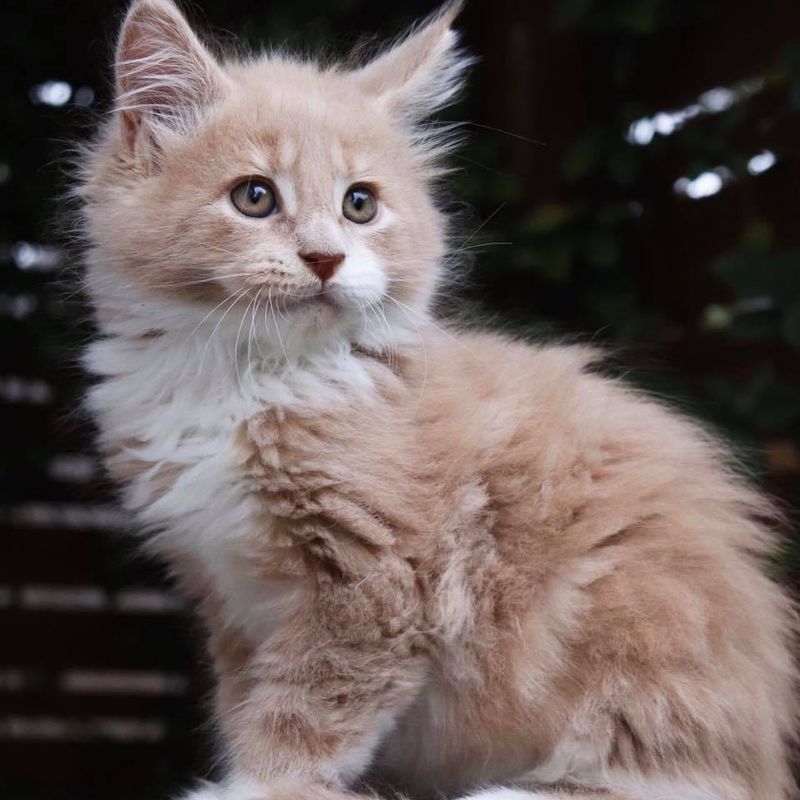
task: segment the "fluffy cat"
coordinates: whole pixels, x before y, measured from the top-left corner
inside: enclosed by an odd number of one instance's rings
[[[165,558],[206,622],[216,673],[215,713],[227,775],[186,794],[192,800],[346,800],[372,790],[493,800],[584,797],[611,800],[785,800],[793,791],[788,758],[796,720],[792,605],[762,568],[774,545],[770,504],[734,473],[726,449],[692,423],[595,370],[596,355],[583,347],[530,346],[503,336],[437,328],[428,308],[443,271],[447,224],[432,195],[451,141],[424,121],[457,94],[467,63],[451,27],[460,5],[450,4],[367,64],[317,64],[280,55],[219,60],[202,44],[171,0],[136,0],[124,21],[116,52],[116,107],[86,152],[80,188],[88,244],[86,283],[100,330],[85,359],[97,381],[89,394],[107,461],[153,550]]]

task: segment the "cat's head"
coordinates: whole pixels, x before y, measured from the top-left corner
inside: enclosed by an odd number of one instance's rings
[[[114,112],[89,155],[82,189],[91,248],[90,287],[131,287],[137,295],[184,309],[188,321],[249,313],[248,324],[261,325],[295,344],[383,324],[389,308],[411,317],[423,313],[433,294],[445,246],[445,225],[430,192],[446,143],[424,120],[455,97],[468,61],[458,50],[451,26],[461,2],[450,3],[398,43],[364,65],[322,65],[281,55],[224,60],[216,58],[195,34],[172,0],[135,0],[121,28],[115,61],[116,95]]]

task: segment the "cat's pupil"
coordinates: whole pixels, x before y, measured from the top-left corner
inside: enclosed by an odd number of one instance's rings
[[[249,188],[249,200],[253,205],[257,205],[264,195],[265,195],[266,191],[263,186],[254,185]]]
[[[367,199],[365,194],[362,192],[353,192],[351,200],[353,205],[356,210],[361,211]]]

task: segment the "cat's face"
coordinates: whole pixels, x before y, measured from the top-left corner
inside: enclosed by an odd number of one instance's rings
[[[457,8],[451,6],[415,35],[362,68],[324,68],[279,57],[220,64],[197,39],[169,0],[140,0],[131,8],[121,33],[117,61],[117,110],[90,162],[85,193],[90,233],[106,282],[118,279],[151,295],[173,298],[186,305],[188,314],[258,313],[289,337],[329,335],[384,320],[387,306],[418,314],[431,298],[444,248],[444,223],[429,194],[436,144],[421,137],[419,122],[454,94],[465,62],[453,52],[455,38],[449,26]]]

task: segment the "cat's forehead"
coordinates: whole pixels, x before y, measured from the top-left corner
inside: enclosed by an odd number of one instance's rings
[[[382,114],[379,105],[342,72],[321,69],[311,64],[265,58],[229,70],[235,89],[225,104],[225,128],[231,142],[248,148],[252,157],[261,159],[268,158],[272,167],[288,172],[301,170],[303,166],[330,169],[337,173],[358,173],[368,169],[389,150],[396,149],[398,138],[388,118]]]

